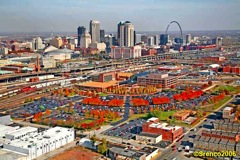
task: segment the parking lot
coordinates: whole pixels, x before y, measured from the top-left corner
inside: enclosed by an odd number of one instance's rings
[[[136,119],[138,120],[133,120],[128,122],[115,127],[113,127],[103,132],[102,133],[102,134],[110,136],[120,137],[121,138],[130,140],[131,139],[135,139],[135,135],[140,133],[142,130],[142,124],[146,122],[146,120],[142,119]]]
[[[51,110],[56,109],[61,106],[63,106],[69,104],[69,102],[73,102],[78,101],[82,99],[80,96],[76,96],[72,97],[66,97],[62,98],[56,97],[44,97],[38,100],[34,101],[31,103],[25,104],[21,106],[17,109],[12,111],[11,115],[15,118],[22,118],[26,116],[26,115],[30,116],[40,112],[43,112],[47,110],[47,109]]]

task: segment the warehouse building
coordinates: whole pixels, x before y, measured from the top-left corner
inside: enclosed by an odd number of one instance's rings
[[[159,123],[159,122],[158,118],[153,117],[149,119],[148,118],[147,122],[142,125],[142,132],[150,133],[155,134],[162,135],[162,140],[173,141],[179,138],[183,135],[183,128],[179,126],[173,126],[169,125],[166,123]]]
[[[37,157],[42,155],[71,142],[75,140],[75,134],[74,129],[73,129],[58,127],[51,128],[42,132],[36,132],[37,128],[29,127],[24,127],[14,131],[6,134],[6,138],[10,138],[11,140],[10,142],[6,143],[3,144],[3,148],[11,151],[19,153],[28,155],[28,159],[32,160],[33,159]]]

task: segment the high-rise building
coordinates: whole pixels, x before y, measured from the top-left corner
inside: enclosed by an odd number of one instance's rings
[[[32,48],[32,50],[37,50],[45,48],[44,47],[42,39],[39,37],[35,37],[37,38],[33,38],[31,46]]]
[[[147,44],[148,42],[148,37],[146,35],[142,35],[141,38],[141,42],[142,42]]]
[[[189,44],[191,41],[191,34],[187,34],[186,37],[186,44]]]
[[[130,46],[134,46],[135,37],[134,30],[134,26],[131,22],[127,21],[125,22],[120,22],[118,25],[118,33],[119,41],[118,39],[119,45],[120,46],[125,46],[129,47]]]
[[[124,37],[124,23],[126,22],[122,21],[118,23],[117,37],[118,45],[121,46],[120,43],[120,37]],[[125,39],[123,38],[122,38],[123,40]],[[124,42],[123,43],[124,45]]]
[[[78,40],[77,45],[80,46],[81,36],[81,35],[85,33],[86,29],[84,26],[79,26],[78,29]]]
[[[81,48],[88,48],[90,43],[91,43],[91,36],[88,32],[87,29],[84,34],[81,35],[80,49]]]
[[[57,36],[57,37],[51,39],[50,41],[50,45],[51,45],[57,48],[60,48],[63,44],[62,38]]]
[[[176,38],[175,37],[174,42],[178,44],[182,44],[183,43],[183,39],[181,38]]]
[[[100,22],[99,21],[95,21],[91,20],[90,23],[90,34],[92,39],[92,43],[99,42],[100,42]]]
[[[158,46],[159,44],[159,35],[155,35],[154,38],[154,45]]]
[[[222,46],[222,41],[223,41],[221,37],[217,37],[213,39],[212,40],[212,44],[216,44],[217,48],[218,47]]]
[[[136,44],[141,42],[141,34],[136,34],[136,38],[135,36],[136,40],[135,38]]]
[[[154,44],[154,37],[148,37],[148,46],[153,46]]]
[[[41,38],[39,37],[37,37],[35,43],[36,41],[35,46],[36,44],[36,50],[43,49],[43,42]]]
[[[160,45],[166,45],[167,44],[169,39],[169,35],[167,34],[161,34],[160,37]]]
[[[100,41],[103,42],[104,42],[105,32],[105,30],[100,30]]]
[[[104,39],[105,44],[106,42],[106,47],[109,48],[110,48],[114,45],[115,37],[111,34],[107,35],[106,35]]]
[[[131,22],[127,21],[126,21],[124,25],[124,33],[125,31],[124,36],[124,46],[131,47],[129,46],[134,46],[134,26]]]

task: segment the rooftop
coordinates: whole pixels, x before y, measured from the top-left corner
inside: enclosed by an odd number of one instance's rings
[[[234,108],[231,107],[225,107],[223,111],[230,111]]]
[[[156,138],[162,135],[160,134],[155,134],[143,132],[142,132],[138,135],[142,136],[146,136],[149,137]]]
[[[6,133],[9,135],[13,135],[11,136],[17,137],[21,135],[33,132],[36,132],[38,129],[34,127],[26,126],[28,127],[23,127],[16,130],[13,130],[12,132]]]
[[[124,157],[138,158],[144,155],[144,153],[138,152],[133,150],[125,149],[117,147],[113,147],[109,149],[111,150],[109,151],[111,151],[119,155],[126,156]]]
[[[103,88],[112,87],[110,86],[115,85],[119,82],[115,81],[111,81],[107,82],[88,82],[83,84],[79,84],[79,86],[90,87]]]
[[[67,134],[65,133],[72,132],[72,129],[60,127],[53,127],[55,128],[51,128],[40,133],[31,133],[27,136],[25,136],[20,139],[16,139],[11,141],[10,144],[11,145],[18,147],[24,148],[26,149],[30,148],[39,144],[49,143],[50,141],[50,139],[58,139],[63,136]]]

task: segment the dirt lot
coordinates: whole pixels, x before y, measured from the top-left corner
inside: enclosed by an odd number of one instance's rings
[[[104,160],[104,158],[101,158],[101,155],[97,153],[93,152],[92,151],[79,146],[75,147],[74,147],[50,159],[51,160]]]

